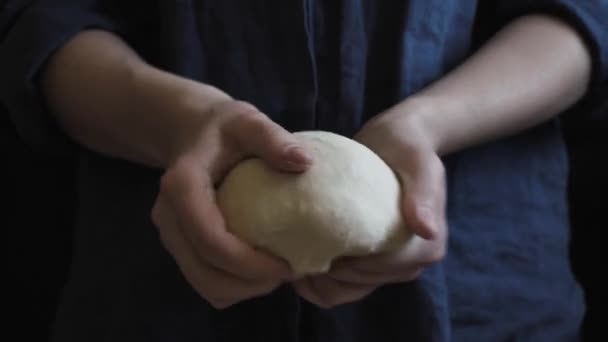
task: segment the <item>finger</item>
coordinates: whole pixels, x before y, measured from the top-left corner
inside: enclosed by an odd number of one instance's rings
[[[214,198],[213,187],[209,178],[197,168],[189,165],[175,167],[175,174],[169,174],[164,178],[161,186],[169,197],[169,201],[178,220],[179,227],[186,237],[195,248],[197,254],[203,260],[219,269],[223,270],[241,278],[256,280],[263,279],[291,279],[291,271],[287,263],[282,260],[258,251],[227,231],[224,220]]]
[[[160,200],[154,207],[154,221],[159,229],[160,238],[164,246],[173,256],[181,272],[192,287],[215,308],[222,309],[248,298],[269,293],[280,284],[275,281],[255,282],[244,280],[210,266],[202,262],[194,252],[193,247],[184,237],[169,209]]]
[[[247,153],[261,158],[271,166],[280,170],[294,172],[301,172],[306,171],[312,162],[312,158],[295,136],[271,120],[265,115],[259,112],[241,116],[232,126],[231,135]]]
[[[299,296],[303,298],[307,301],[319,307],[324,308],[329,308],[322,299],[316,292],[313,288],[310,282],[310,278],[305,278],[297,280],[293,284],[293,286]]]
[[[412,156],[407,168],[403,168],[398,171],[403,187],[403,199],[402,203],[404,219],[408,228],[415,234],[425,239],[435,239],[440,234],[445,216],[444,210],[445,206],[445,183],[444,168],[440,159],[433,153],[418,153]]]
[[[331,270],[328,274],[329,277],[338,281],[351,283],[355,284],[375,286],[380,286],[386,284],[408,282],[418,277],[422,270],[422,268],[415,266],[409,268],[401,268],[397,270],[392,270],[388,272],[380,272],[352,267],[338,267]]]
[[[296,288],[301,293],[304,298],[310,301],[314,304],[323,308],[329,308],[356,301],[365,297],[375,290],[376,286],[356,284],[339,281],[325,275],[321,275],[304,279]]]
[[[332,278],[326,275],[311,277],[310,282],[313,289],[319,296],[327,306],[332,307],[356,301],[363,298],[372,292],[373,292],[376,287],[375,285],[365,285],[339,281]]]
[[[380,277],[383,275],[394,274],[396,279],[402,278],[407,279],[409,274],[415,273],[417,269],[423,268],[439,261],[445,256],[445,240],[441,238],[434,240],[426,240],[417,236],[413,236],[401,249],[393,253],[377,254],[363,257],[338,260],[332,267],[330,272],[346,272],[345,269],[372,275],[374,274]]]

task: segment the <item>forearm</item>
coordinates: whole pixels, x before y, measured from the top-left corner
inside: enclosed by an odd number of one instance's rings
[[[110,33],[98,31],[88,31],[80,34],[69,42],[53,56],[42,76],[43,91],[53,114],[64,129],[74,140],[91,149],[101,153],[156,167],[164,167],[181,143],[180,139],[191,134],[204,119],[201,115],[206,107],[215,102],[229,100],[228,96],[215,88],[169,74],[147,64],[124,42]],[[182,103],[192,111],[177,110],[176,105]]]
[[[411,113],[412,118],[423,130],[440,155],[450,153],[477,144],[521,131],[553,117],[575,103],[586,91],[590,75],[591,61],[583,41],[572,28],[553,18],[541,16],[528,16],[515,21],[503,29],[477,53],[448,75],[394,108],[398,112]]]

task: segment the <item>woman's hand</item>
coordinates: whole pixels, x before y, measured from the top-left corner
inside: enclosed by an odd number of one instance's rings
[[[262,157],[271,167],[288,172],[304,172],[310,164],[310,159],[297,143],[293,136],[249,104],[231,100],[221,102],[208,109],[200,116],[205,118],[199,128],[193,130],[196,134],[185,140],[177,155],[167,168],[161,182],[160,192],[153,210],[153,221],[158,227],[163,244],[175,259],[185,277],[197,292],[216,308],[224,308],[243,300],[270,292],[283,282],[291,279],[291,271],[286,262],[254,249],[233,235],[226,229],[225,222],[215,202],[214,184],[218,182],[236,162],[249,156]]]
[[[403,217],[407,228],[414,233],[413,237],[399,250],[394,253],[341,259],[334,263],[329,273],[302,279],[295,282],[296,289],[301,296],[319,306],[327,308],[361,299],[382,285],[410,281],[414,279],[428,266],[442,259],[446,251],[447,235],[447,227],[445,214],[446,192],[446,184],[443,164],[433,147],[432,142],[414,118],[400,111],[388,111],[367,123],[355,138],[377,153],[393,169],[400,179],[403,194],[401,206]]]
[[[159,193],[152,212],[153,223],[158,227],[163,244],[175,259],[186,279],[200,295],[217,308],[223,308],[245,299],[265,294],[292,276],[286,262],[257,251],[229,233],[215,201],[214,186],[235,163],[249,156],[260,157],[272,167],[287,172],[304,172],[312,161],[297,144],[295,138],[250,104],[233,100],[229,95],[212,86],[181,77],[147,64],[136,52],[117,36],[105,31],[87,30],[74,37],[53,56],[43,74],[43,90],[48,103],[59,123],[76,142],[99,153],[164,170]]]
[[[571,26],[553,16],[539,14],[519,17],[504,27],[478,51],[450,72],[373,120],[362,129],[357,138],[381,156],[399,175],[404,190],[403,213],[408,228],[417,234],[411,242],[395,255],[351,259],[338,262],[328,275],[304,279],[296,285],[302,295],[317,304],[327,307],[359,299],[383,284],[412,279],[428,264],[440,259],[445,252],[447,235],[444,210],[446,193],[443,167],[439,157],[473,146],[521,132],[553,118],[577,102],[587,92],[592,68],[589,50],[582,36]]]

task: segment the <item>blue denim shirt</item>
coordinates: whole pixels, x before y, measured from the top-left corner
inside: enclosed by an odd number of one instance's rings
[[[385,286],[361,301],[324,311],[298,298],[287,285],[267,296],[247,301],[223,311],[215,310],[191,289],[159,241],[148,215],[157,191],[158,172],[78,149],[80,197],[72,272],[61,301],[53,336],[58,341],[389,341],[574,341],[584,312],[582,294],[570,268],[568,256],[569,228],[566,198],[567,160],[558,119],[524,132],[447,156],[449,244],[446,260],[429,268],[416,282]],[[37,74],[53,51],[79,31],[93,26],[120,33],[148,62],[182,76],[215,85],[236,98],[249,101],[289,130],[321,129],[351,136],[370,118],[436,80],[465,59],[477,45],[476,37],[486,37],[516,16],[536,12],[555,14],[573,25],[584,36],[594,61],[594,83],[604,81],[608,70],[608,1],[495,1],[492,7],[469,0],[381,1],[347,0],[337,1],[237,0],[130,1],[7,1],[0,22],[0,98],[26,141],[46,152],[69,149],[70,143],[48,116],[37,87]]]

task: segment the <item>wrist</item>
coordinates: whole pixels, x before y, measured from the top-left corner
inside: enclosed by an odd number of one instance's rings
[[[388,125],[391,126],[395,133],[407,140],[408,144],[418,148],[429,149],[439,154],[443,151],[444,147],[443,133],[437,123],[439,118],[438,113],[437,103],[428,98],[418,97],[411,97],[391,108],[377,118],[380,120],[386,120]]]
[[[421,141],[432,149],[440,157],[462,149],[477,142],[475,136],[466,133],[475,130],[474,109],[466,109],[465,103],[432,94],[421,93],[410,97],[390,110],[400,117],[404,133],[416,136]],[[467,122],[462,118],[467,117]]]
[[[215,87],[178,76],[148,65],[133,68],[132,89],[133,101],[131,101],[133,117],[145,118],[146,117],[155,118],[141,124],[155,134],[153,141],[156,146],[150,146],[160,167],[165,167],[177,159],[197,141],[201,137],[212,107],[218,103],[233,100],[230,96]]]
[[[186,109],[197,109],[198,112],[204,112],[213,105],[219,102],[224,102],[232,99],[230,96],[215,87],[176,75],[146,64],[132,67],[132,78],[133,100],[134,110],[153,115],[165,115],[169,112],[182,111]]]

